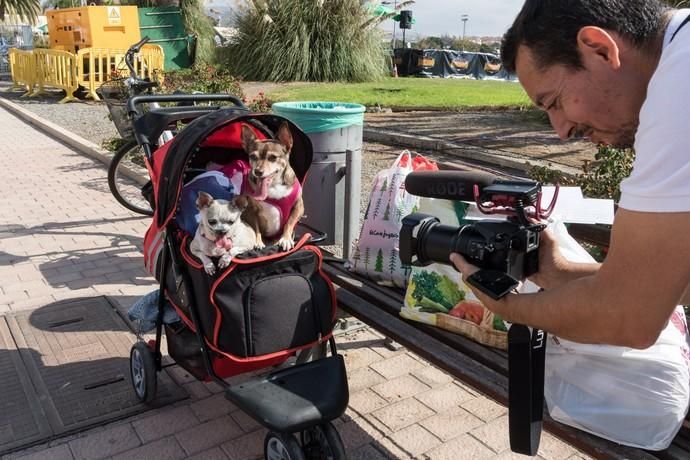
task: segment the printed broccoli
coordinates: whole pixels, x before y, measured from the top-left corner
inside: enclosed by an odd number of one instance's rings
[[[421,271],[411,276],[414,283],[414,290],[412,295],[419,304],[425,307],[434,309],[446,313],[452,309],[456,304],[464,299],[464,293],[459,290],[456,283],[447,277],[434,272]]]

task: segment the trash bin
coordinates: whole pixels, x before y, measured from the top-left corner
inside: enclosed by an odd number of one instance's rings
[[[352,246],[353,240],[359,228],[361,157],[365,106],[359,104],[335,102],[322,102],[285,102],[273,104],[272,111],[277,115],[285,117],[301,128],[311,140],[314,152],[313,159],[303,190],[306,217],[302,220],[306,225],[326,233],[328,237],[326,243],[342,245],[344,257],[348,257]]]

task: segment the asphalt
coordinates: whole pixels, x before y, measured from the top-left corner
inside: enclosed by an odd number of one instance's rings
[[[0,315],[33,310],[67,299],[107,297],[122,314],[140,297],[156,288],[154,280],[145,272],[142,259],[142,240],[149,221],[120,207],[108,193],[105,167],[97,146],[0,99],[0,193],[4,198],[0,202]],[[467,385],[448,376],[407,349],[387,349],[382,336],[373,329],[362,328],[338,337],[348,368],[350,403],[346,414],[335,422],[352,459],[384,459],[425,458],[436,459],[517,458],[508,448],[506,409]],[[2,458],[45,459],[154,458],[245,459],[260,457],[265,431],[246,414],[225,400],[217,385],[200,383],[179,368],[173,367],[170,374],[189,395],[189,399],[20,450]],[[538,458],[558,460],[589,458],[572,447],[545,432]],[[0,405],[15,403],[0,396]]]

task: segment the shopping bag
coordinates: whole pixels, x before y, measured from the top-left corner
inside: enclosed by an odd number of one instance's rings
[[[423,267],[412,267],[402,308],[399,314],[404,318],[436,326],[467,337],[479,343],[503,350],[507,349],[507,326],[502,318],[484,307],[461,279],[460,274],[450,265],[436,263]],[[463,202],[424,198],[420,202],[420,212],[435,216],[445,225],[459,226],[469,223],[464,218],[469,205]]]
[[[408,151],[403,151],[390,168],[380,171],[375,178],[359,238],[355,244],[350,269],[365,276],[383,285],[404,287],[411,267],[402,265],[399,256],[399,234],[403,218],[418,208],[419,198],[406,192],[404,183],[406,175],[413,171],[438,169],[435,163],[420,155],[413,154]]]
[[[644,350],[616,346],[576,343],[550,335],[546,347],[545,383],[544,394],[551,417],[560,422],[621,444],[651,450],[661,450],[667,448],[682,425],[686,415],[690,398],[690,350],[688,346],[688,330],[683,307],[678,306],[654,345]],[[593,262],[592,257],[570,236],[562,223],[554,223],[551,227],[565,258],[575,262]]]

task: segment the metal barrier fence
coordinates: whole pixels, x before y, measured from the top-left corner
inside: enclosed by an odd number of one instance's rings
[[[25,50],[33,48],[33,34],[31,26],[25,25],[0,24],[0,74],[6,74],[10,72],[9,55],[9,50],[16,48]]]
[[[96,90],[105,82],[111,79],[130,75],[124,61],[125,50],[115,50],[86,48],[78,51],[76,55],[66,51],[46,49],[27,51],[11,48],[8,53],[8,60],[11,70],[13,85],[9,90],[23,89],[27,92],[21,97],[45,95],[45,88],[54,88],[64,90],[66,95],[59,103],[75,100],[74,92],[81,86],[86,90],[87,96],[99,101]],[[143,78],[159,78],[164,67],[164,55],[161,47],[156,45],[145,45],[133,63],[138,75]]]

